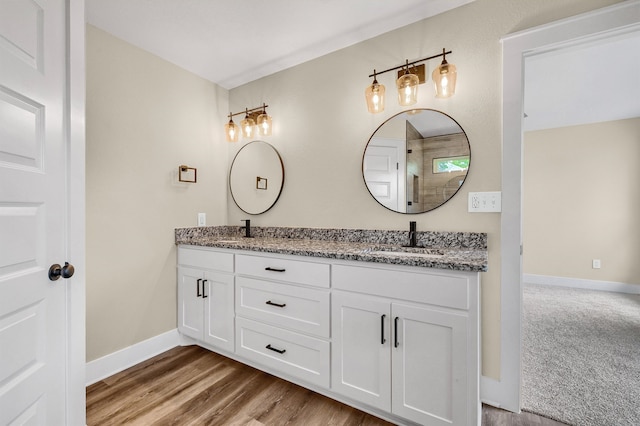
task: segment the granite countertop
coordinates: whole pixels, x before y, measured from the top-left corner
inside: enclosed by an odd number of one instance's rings
[[[175,230],[175,241],[177,245],[189,245],[313,257],[413,266],[452,270],[479,272],[487,271],[488,258],[485,233],[431,232],[417,232],[417,248],[402,247],[408,242],[408,231],[390,231],[368,230],[311,228],[251,227],[252,238],[245,238],[238,227],[220,226],[215,227],[181,228]]]

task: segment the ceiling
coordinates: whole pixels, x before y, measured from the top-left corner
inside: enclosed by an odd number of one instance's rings
[[[528,131],[562,127],[640,117],[640,45],[640,30],[601,38],[525,58],[524,118],[524,130]]]
[[[86,16],[89,23],[227,89],[235,87],[465,4],[474,0],[262,0],[86,0]],[[640,32],[623,34],[593,42],[579,44],[526,58],[524,120],[524,130],[534,130],[622,119],[640,116]]]
[[[472,0],[273,0],[266,1],[242,0],[86,0],[86,13],[88,23],[223,87],[230,89],[376,36],[471,2]]]
[[[424,138],[436,136],[448,135],[461,132],[462,130],[457,122],[447,115],[435,110],[428,109],[423,111],[420,109],[418,114],[408,115],[407,119],[411,124],[421,135]]]

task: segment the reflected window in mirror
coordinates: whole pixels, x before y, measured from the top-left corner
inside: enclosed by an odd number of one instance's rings
[[[433,159],[433,173],[439,173],[464,172],[468,169],[470,156],[457,156],[459,157],[437,158]]]
[[[422,213],[435,209],[448,201],[461,188],[469,169],[471,153],[467,136],[459,124],[451,117],[439,111],[428,109],[415,109],[395,115],[383,123],[371,136],[363,155],[362,169],[364,181],[371,195],[384,207],[399,213]]]

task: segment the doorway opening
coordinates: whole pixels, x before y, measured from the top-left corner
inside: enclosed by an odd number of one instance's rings
[[[523,275],[522,252],[522,145],[524,114],[523,108],[524,68],[525,58],[560,50],[569,46],[600,38],[640,32],[640,1],[620,3],[606,8],[503,37],[503,107],[502,118],[503,126],[502,199],[501,232],[501,379],[497,384],[483,380],[483,399],[500,402],[501,407],[516,412],[520,411],[521,372],[520,367],[521,355],[522,281]]]

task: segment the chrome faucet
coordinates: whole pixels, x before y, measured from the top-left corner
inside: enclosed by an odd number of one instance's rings
[[[416,236],[417,238],[416,231],[416,222],[414,221],[410,221],[409,239],[409,243],[408,246],[411,247],[416,247],[417,245]]]
[[[245,231],[245,238],[252,238],[251,233],[250,220],[248,219],[240,221],[245,222],[245,226],[239,228],[242,230],[243,228]]]

